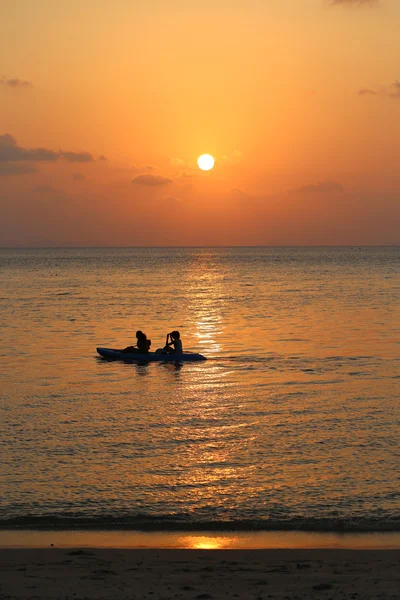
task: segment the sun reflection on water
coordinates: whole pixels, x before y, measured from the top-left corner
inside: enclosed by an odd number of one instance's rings
[[[200,346],[207,346],[207,349],[213,353],[217,353],[221,351],[222,347],[217,338],[222,334],[222,313],[225,305],[226,285],[224,281],[224,273],[220,266],[214,263],[209,253],[204,253],[196,255],[196,268],[188,271],[186,275],[187,279],[186,284],[189,295],[190,313],[194,331],[194,335],[197,339]]]
[[[212,550],[225,549],[237,546],[239,542],[239,537],[230,535],[231,536],[208,536],[191,535],[183,537],[177,539],[180,547],[189,549]]]

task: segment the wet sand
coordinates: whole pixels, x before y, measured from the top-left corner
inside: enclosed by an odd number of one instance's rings
[[[151,600],[183,599],[204,600],[216,600],[224,598],[251,599],[307,599],[311,598],[364,600],[373,599],[396,599],[400,597],[400,550],[295,549],[231,550],[139,549],[88,549],[56,548],[22,549],[8,548],[0,550],[0,599],[7,599],[56,599],[124,599],[145,598]]]

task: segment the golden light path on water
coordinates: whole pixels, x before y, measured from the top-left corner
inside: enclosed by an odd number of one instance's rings
[[[212,256],[210,253],[204,252],[197,257],[195,268],[187,273],[186,283],[188,290],[190,301],[189,307],[191,316],[192,323],[194,327],[194,334],[198,341],[199,346],[211,348],[213,353],[219,353],[222,348],[220,343],[218,343],[218,338],[222,333],[222,318],[221,313],[224,308],[224,299],[225,287],[223,283],[223,274],[214,265],[213,269]]]
[[[197,465],[185,481],[186,485],[196,486],[198,499],[209,497],[211,488],[216,499],[224,491],[221,482],[229,482],[233,488],[243,477],[243,470],[234,459],[234,452],[227,440],[232,437],[232,432],[241,427],[241,423],[233,423],[230,415],[234,396],[234,385],[229,380],[230,371],[216,364],[211,366],[192,384],[195,400],[187,409],[193,419],[204,423],[204,427],[199,431],[198,436],[205,438],[202,445],[192,456],[192,462]],[[188,291],[190,319],[192,323],[193,335],[197,340],[198,347],[206,347],[215,355],[221,354],[223,347],[219,341],[224,332],[223,314],[227,294],[226,273],[216,264],[212,253],[205,250],[197,254],[194,267],[186,273],[184,284]],[[235,538],[197,538],[188,538],[182,539],[183,546],[199,548],[217,548],[234,545]]]

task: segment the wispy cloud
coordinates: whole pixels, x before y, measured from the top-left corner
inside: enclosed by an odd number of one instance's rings
[[[59,153],[53,151],[48,149],[40,148],[26,149],[18,146],[15,138],[9,134],[0,135],[0,162],[31,161],[56,161],[59,157]]]
[[[87,152],[80,152],[60,151],[56,152],[50,149],[42,148],[25,148],[18,146],[17,141],[12,135],[8,134],[0,135],[0,162],[6,163],[11,162],[54,162],[61,158],[69,162],[91,162],[94,160],[92,155]]]
[[[143,174],[145,175],[140,175],[136,177],[131,182],[136,185],[153,186],[161,186],[166,185],[173,182],[168,178],[162,176],[158,176],[150,174]]]
[[[389,85],[383,86],[379,86],[368,88],[363,88],[358,91],[358,96],[384,96],[396,99],[400,99],[400,81],[396,81]]]
[[[380,0],[330,0],[330,3],[334,5],[368,5],[379,4]]]
[[[186,166],[186,164],[184,160],[180,158],[171,158],[170,161],[171,166],[182,167]]]
[[[132,174],[139,173],[137,174],[142,173],[151,172],[153,169],[154,168],[150,165],[132,165],[130,169],[132,173]]]
[[[396,81],[390,86],[389,93],[390,96],[396,98],[400,98],[400,81]]]
[[[37,172],[37,168],[30,164],[18,163],[17,164],[13,163],[4,162],[0,162],[0,176],[7,176],[24,174],[28,174]]]
[[[34,193],[45,194],[57,194],[61,191],[49,185],[38,185],[33,188]]]
[[[324,181],[317,184],[312,184],[306,185],[296,189],[290,190],[290,193],[311,194],[324,194],[341,193],[344,191],[344,187],[339,183],[332,181]]]
[[[0,85],[3,85],[12,88],[22,88],[33,87],[33,85],[30,81],[22,80],[18,78],[12,78],[4,76],[3,75],[0,79]]]
[[[378,92],[372,89],[364,88],[363,88],[358,91],[358,95],[360,96],[377,95]]]
[[[69,152],[61,152],[60,151],[59,156],[63,158],[69,162],[91,162],[94,160],[93,155],[87,152],[71,152],[67,151]]]
[[[238,164],[242,161],[244,157],[243,153],[238,150],[234,150],[229,154],[223,155],[221,158],[221,163],[226,166],[234,166]]]

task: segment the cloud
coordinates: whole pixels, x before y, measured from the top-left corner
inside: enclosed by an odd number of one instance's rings
[[[101,161],[106,161],[108,160],[106,156],[102,155],[100,155],[98,160]]]
[[[154,186],[160,186],[172,183],[171,179],[165,177],[148,174],[143,174],[145,175],[140,175],[136,177],[132,180],[132,183],[137,185]]]
[[[0,135],[0,162],[31,161],[54,161],[58,159],[60,155],[54,151],[42,148],[26,149],[18,146],[15,138],[9,134]]]
[[[45,194],[52,194],[59,193],[59,190],[51,186],[47,185],[38,185],[33,188],[34,193]]]
[[[21,163],[17,164],[5,162],[0,162],[0,176],[5,176],[34,173],[38,171],[33,165]]]
[[[233,194],[238,197],[248,197],[248,195],[246,192],[239,188],[231,188],[230,193]]]
[[[25,148],[18,146],[15,138],[9,134],[0,135],[0,162],[6,163],[11,162],[17,162],[21,161],[26,162],[37,162],[41,161],[54,162],[61,158],[69,162],[90,162],[94,160],[92,155],[87,152],[72,152],[62,151],[56,152],[52,150],[44,148]]]
[[[2,85],[13,88],[20,88],[33,87],[33,85],[31,82],[19,79],[20,78],[11,78],[3,76],[0,79],[0,85]]]
[[[397,81],[393,83],[390,88],[389,94],[391,97],[400,98],[400,81]]]
[[[150,165],[134,165],[129,169],[133,172],[131,173],[143,173],[148,172],[153,170],[153,167]]]
[[[384,96],[396,99],[400,99],[400,81],[396,81],[389,85],[376,87],[372,88],[363,88],[358,91],[358,95],[363,97],[370,96]]]
[[[64,151],[59,153],[59,156],[63,158],[69,162],[91,162],[94,160],[93,155],[87,152],[64,152]]]
[[[336,5],[368,5],[377,4],[381,1],[379,0],[330,0],[331,4]]]
[[[358,90],[358,95],[363,96],[373,95],[377,95],[378,92],[376,90],[365,88]]]
[[[244,157],[243,153],[237,150],[234,150],[233,152],[227,155],[223,155],[221,158],[221,163],[225,165],[226,166],[234,166],[238,164],[242,161]]]
[[[82,181],[86,179],[85,175],[81,173],[76,173],[72,174],[72,179],[76,181]]]
[[[325,181],[317,184],[313,184],[307,185],[301,187],[290,191],[290,193],[311,194],[317,194],[321,193],[326,194],[337,193],[341,193],[344,191],[344,187],[340,184],[336,182],[330,181]]]
[[[181,167],[186,166],[185,162],[183,159],[177,158],[171,158],[170,160],[170,164],[173,166]]]

